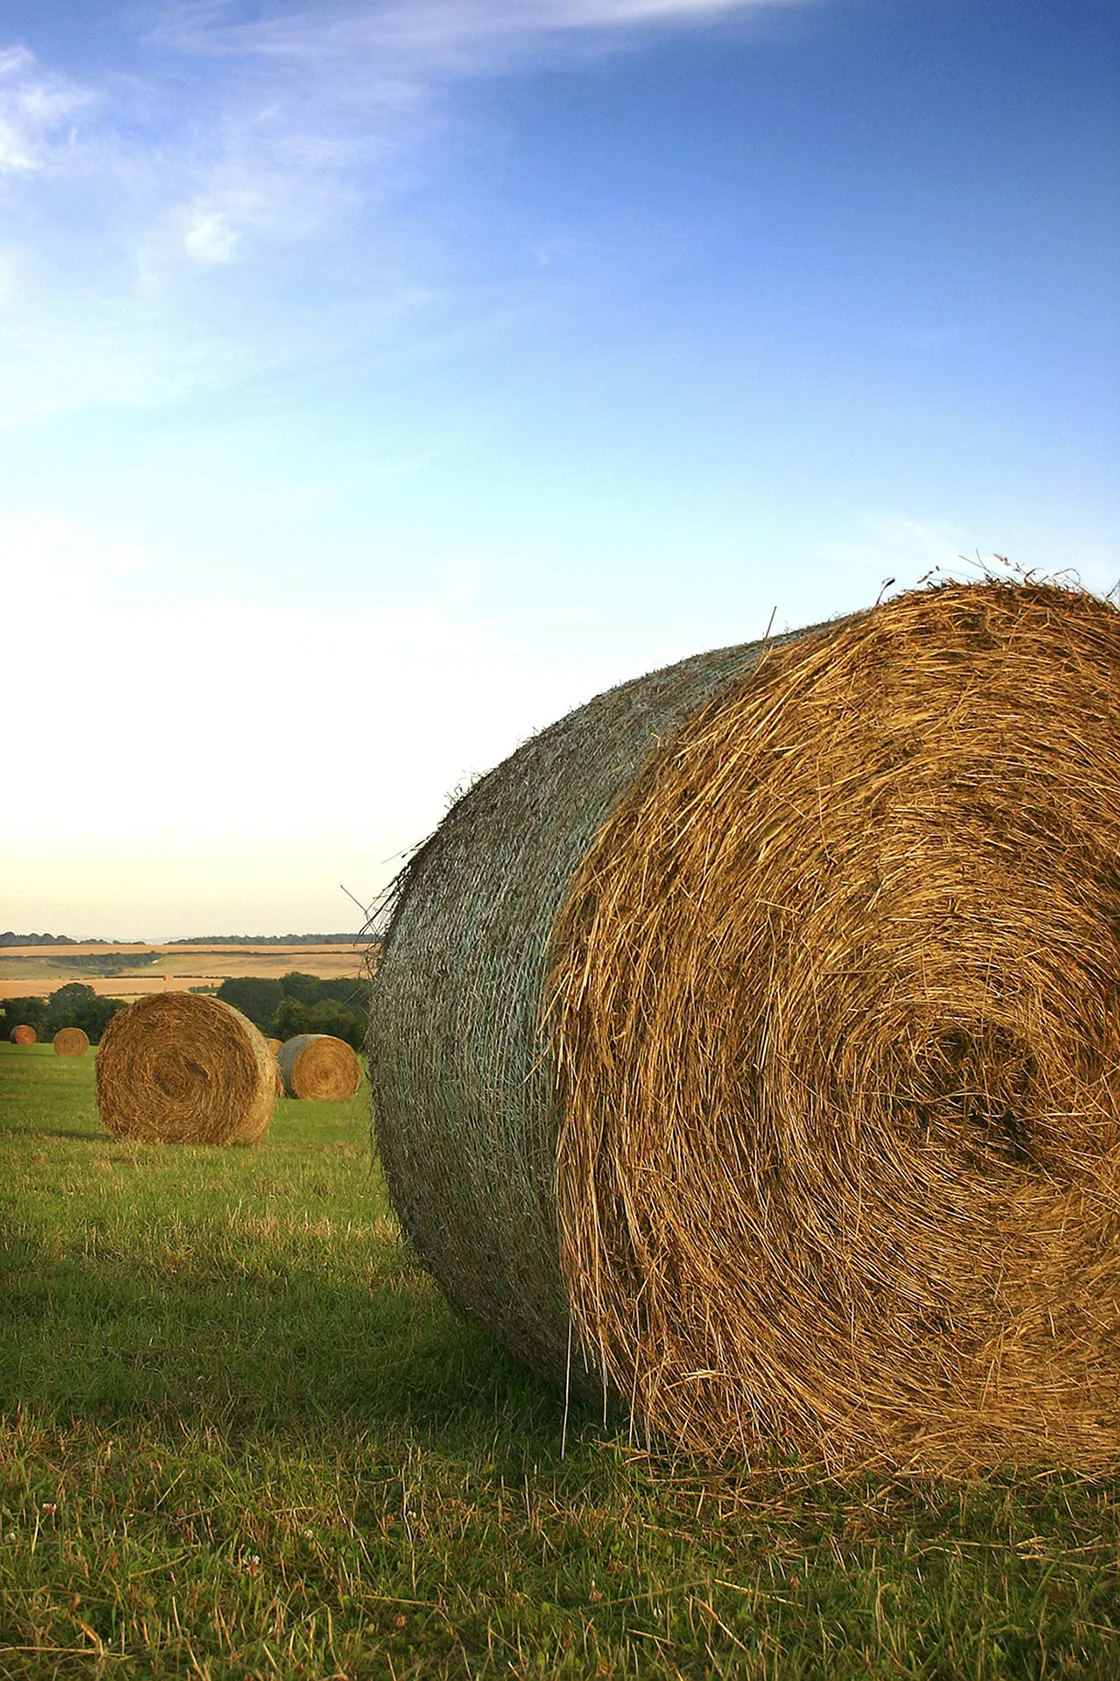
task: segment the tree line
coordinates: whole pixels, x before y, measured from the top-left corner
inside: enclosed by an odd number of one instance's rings
[[[365,979],[323,979],[294,971],[278,979],[249,977],[225,979],[215,995],[247,1016],[266,1036],[283,1040],[305,1033],[326,1033],[343,1040],[357,1050],[362,1049],[369,1011],[370,983]],[[40,1041],[49,1039],[63,1027],[81,1027],[95,1044],[114,1015],[129,1006],[123,1000],[97,995],[89,985],[76,982],[64,985],[48,996],[11,997],[3,1001],[4,1034],[21,1023],[33,1027]]]
[[[199,936],[162,942],[140,941],[108,941],[104,939],[82,938],[78,940],[63,934],[38,933],[18,934],[9,930],[0,932],[0,947],[85,944],[103,946],[111,943],[118,945],[220,945],[224,946],[357,944],[360,939],[360,935],[351,933],[311,934],[288,934],[280,936]]]
[[[5,1035],[15,1026],[24,1025],[33,1027],[39,1040],[49,1040],[63,1027],[77,1027],[85,1031],[92,1043],[98,1043],[105,1028],[114,1015],[127,1007],[126,1001],[97,995],[93,988],[82,983],[74,982],[63,985],[49,996],[10,997],[1,1001]]]
[[[360,936],[352,933],[341,933],[323,934],[312,933],[308,934],[288,934],[280,936],[199,936],[177,939],[166,942],[167,946],[196,945],[219,946],[269,946],[355,944],[359,942]]]
[[[277,980],[253,977],[224,979],[215,996],[244,1013],[266,1036],[283,1040],[305,1033],[326,1033],[343,1040],[357,1050],[362,1048],[369,1011],[370,983],[365,979],[324,979],[293,971]]]
[[[41,934],[33,933],[21,935],[9,930],[0,933],[0,947],[11,947],[57,944],[74,944],[78,942],[68,936],[45,933]]]

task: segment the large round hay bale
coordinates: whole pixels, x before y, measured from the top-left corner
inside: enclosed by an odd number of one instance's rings
[[[150,994],[112,1018],[101,1039],[96,1064],[96,1098],[102,1121],[111,1133],[136,1139],[176,1143],[223,1144],[258,1141],[267,1129],[275,1097],[275,1071],[262,1034],[238,1010],[215,998],[181,991]]]
[[[78,1058],[85,1056],[89,1050],[90,1042],[85,1031],[77,1027],[64,1027],[53,1035],[52,1043],[55,1054],[63,1057]]]
[[[9,1036],[10,1042],[19,1045],[34,1045],[37,1041],[37,1032],[32,1026],[25,1024],[18,1024],[10,1030]]]
[[[344,1100],[356,1094],[361,1080],[361,1064],[352,1047],[334,1036],[323,1034],[300,1034],[284,1042],[276,1054],[276,1061],[281,1073],[285,1094],[295,1098],[325,1100]]]
[[[379,1151],[403,1226],[451,1298],[543,1373],[586,1394],[604,1385],[653,1436],[714,1457],[772,1449],[935,1468],[1045,1460],[1103,1467],[1120,1457],[1120,612],[1079,590],[987,583],[913,592],[846,621],[697,658],[609,692],[531,740],[460,800],[403,876],[374,991],[369,1046]]]

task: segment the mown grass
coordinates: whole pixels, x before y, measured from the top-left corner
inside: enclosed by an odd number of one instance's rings
[[[886,1677],[1105,1677],[1120,1673],[1120,1533],[1116,1484],[1051,1473],[959,1483],[818,1480],[796,1466],[720,1476],[644,1455],[581,1413],[561,1456],[562,1401],[452,1313],[401,1245],[366,1144],[366,1104],[280,1103],[268,1138],[254,1150],[125,1145],[101,1134],[93,1101],[93,1063],[0,1044],[0,1676],[257,1677],[567,1676]]]

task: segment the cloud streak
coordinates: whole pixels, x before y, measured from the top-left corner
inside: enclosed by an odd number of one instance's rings
[[[564,62],[587,50],[625,51],[650,33],[813,4],[821,0],[362,0],[318,0],[261,11],[230,0],[119,12],[132,32],[130,73],[84,66],[80,76],[41,62],[19,42],[0,50],[0,307],[6,327],[0,365],[4,428],[91,406],[144,407],[230,386],[276,367],[319,364],[349,336],[355,348],[400,306],[415,322],[417,298],[439,294],[441,262],[454,270],[469,229],[430,231],[412,201],[461,163],[465,138],[455,89],[472,79]],[[474,132],[465,145],[487,144]]]
[[[44,71],[26,48],[18,45],[0,51],[0,179],[25,176],[41,172],[73,143],[75,119],[97,101],[93,91],[61,75]]]
[[[630,31],[654,24],[681,25],[713,20],[733,14],[803,6],[812,0],[359,0],[296,5],[266,19],[241,17],[245,9],[234,0],[211,0],[171,9],[154,28],[154,37],[185,51],[258,56],[325,64],[340,59],[352,65],[354,53],[374,55],[374,66],[408,70],[422,80],[438,74],[463,75],[502,68],[510,55],[580,32]]]

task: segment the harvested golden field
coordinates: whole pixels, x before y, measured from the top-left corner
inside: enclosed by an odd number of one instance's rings
[[[220,984],[224,979],[250,976],[276,979],[295,970],[324,979],[356,977],[361,974],[366,948],[363,944],[226,946],[201,943],[194,945],[105,946],[85,944],[6,948],[0,956],[0,997],[46,994],[73,980],[90,986],[98,994],[133,1000],[149,993]],[[104,964],[71,961],[104,958]]]

